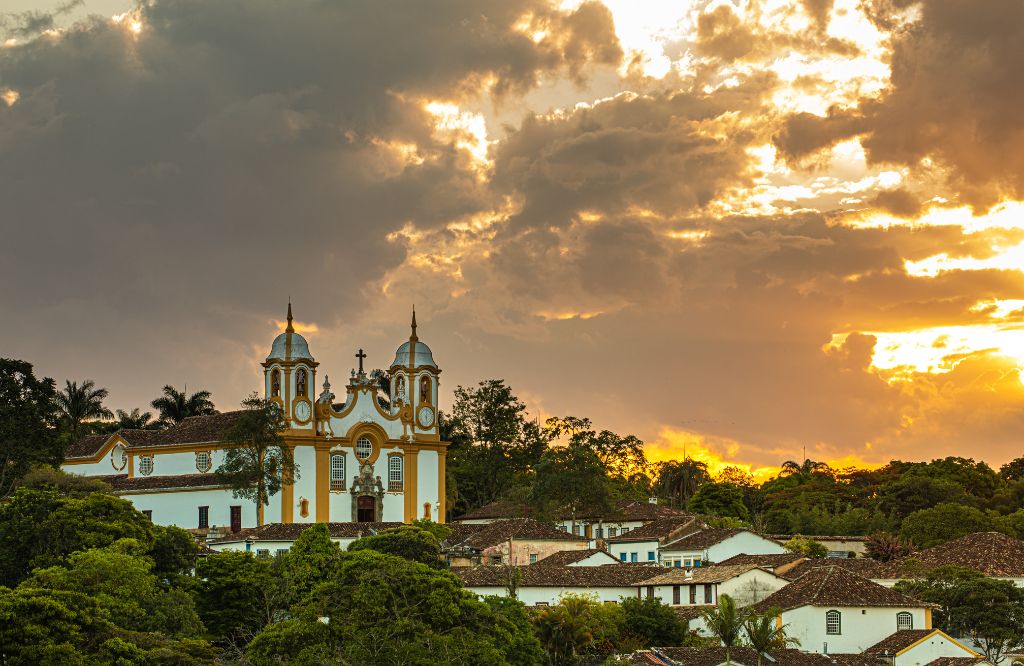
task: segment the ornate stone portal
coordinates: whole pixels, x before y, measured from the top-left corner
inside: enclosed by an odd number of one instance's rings
[[[354,478],[351,488],[352,500],[352,519],[356,522],[381,522],[383,514],[383,507],[384,489],[380,476],[374,477],[372,464],[365,462],[360,465],[359,475]]]

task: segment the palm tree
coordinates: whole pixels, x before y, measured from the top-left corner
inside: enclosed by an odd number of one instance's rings
[[[730,650],[739,644],[745,618],[743,613],[738,610],[734,600],[728,595],[721,595],[716,606],[712,608],[702,610],[701,615],[708,629],[712,636],[718,638],[726,649],[726,663],[731,663],[731,657]]]
[[[781,466],[780,476],[794,474],[809,475],[813,473],[827,473],[831,471],[830,467],[827,463],[805,459],[802,464],[792,460],[785,461]]]
[[[116,409],[116,416],[118,423],[118,427],[124,429],[144,429],[148,427],[152,427],[152,412],[140,412],[140,408],[133,408],[130,413],[120,409]]]
[[[885,532],[876,532],[868,537],[866,544],[866,555],[872,559],[883,562],[888,562],[911,554],[913,549],[910,543],[898,536]]]
[[[159,422],[166,426],[176,424],[188,417],[210,415],[218,413],[211,400],[211,393],[207,391],[199,391],[187,396],[187,386],[180,392],[170,385],[165,385],[163,389],[163,396],[152,401],[150,405],[159,412]]]
[[[672,506],[681,507],[685,505],[701,485],[711,480],[706,463],[686,457],[683,461],[668,461],[659,465],[657,485],[660,493],[670,496]]]
[[[113,416],[109,409],[105,408],[102,403],[109,393],[105,388],[96,388],[93,380],[87,379],[80,384],[67,380],[65,388],[57,393],[55,397],[55,403],[58,415],[70,436],[72,442],[77,441],[82,431],[82,424],[88,420],[109,419]]]
[[[758,666],[762,665],[763,656],[770,648],[785,648],[791,645],[799,645],[799,641],[786,635],[786,631],[789,625],[783,625],[777,624],[776,619],[781,611],[772,607],[762,614],[750,613],[743,622],[743,627],[749,644],[758,654]]]

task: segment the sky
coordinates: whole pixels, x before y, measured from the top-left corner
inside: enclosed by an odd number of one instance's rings
[[[1024,4],[1016,0],[587,0],[435,0],[431,2],[292,0],[184,0],[52,2],[3,0],[0,24],[0,356],[22,358],[56,381],[91,379],[109,390],[110,408],[146,407],[164,384],[212,391],[217,407],[229,410],[262,384],[261,366],[291,299],[298,327],[337,389],[365,348],[369,367],[387,367],[407,333],[411,307],[441,368],[442,410],[457,386],[502,377],[537,416],[586,416],[599,427],[641,436],[656,461],[689,455],[763,474],[802,455],[843,467],[959,455],[999,464],[1024,454],[1024,55]]]

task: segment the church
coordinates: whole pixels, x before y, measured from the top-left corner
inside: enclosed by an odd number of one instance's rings
[[[398,345],[393,361],[383,377],[368,375],[362,364],[366,356],[360,348],[342,402],[338,400],[325,373],[319,394],[315,394],[319,367],[305,338],[295,331],[289,302],[286,329],[276,337],[262,366],[265,397],[279,404],[288,423],[283,438],[294,457],[297,477],[273,496],[265,507],[234,498],[230,489],[218,484],[214,472],[225,457],[221,434],[232,425],[240,412],[190,417],[165,430],[122,429],[114,433],[83,438],[69,447],[63,467],[65,471],[103,479],[156,523],[196,530],[216,529],[236,531],[263,523],[365,522],[410,522],[418,518],[445,521],[445,466],[447,443],[440,440],[438,425],[439,370],[430,348],[419,340],[414,310],[410,338]]]

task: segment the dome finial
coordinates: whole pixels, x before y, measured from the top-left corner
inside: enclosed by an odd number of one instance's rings
[[[287,323],[286,332],[294,332],[293,323],[293,319],[290,296],[288,300]]]
[[[412,313],[411,330],[411,334],[410,339],[417,339],[417,324],[416,319],[415,306],[413,305]]]

